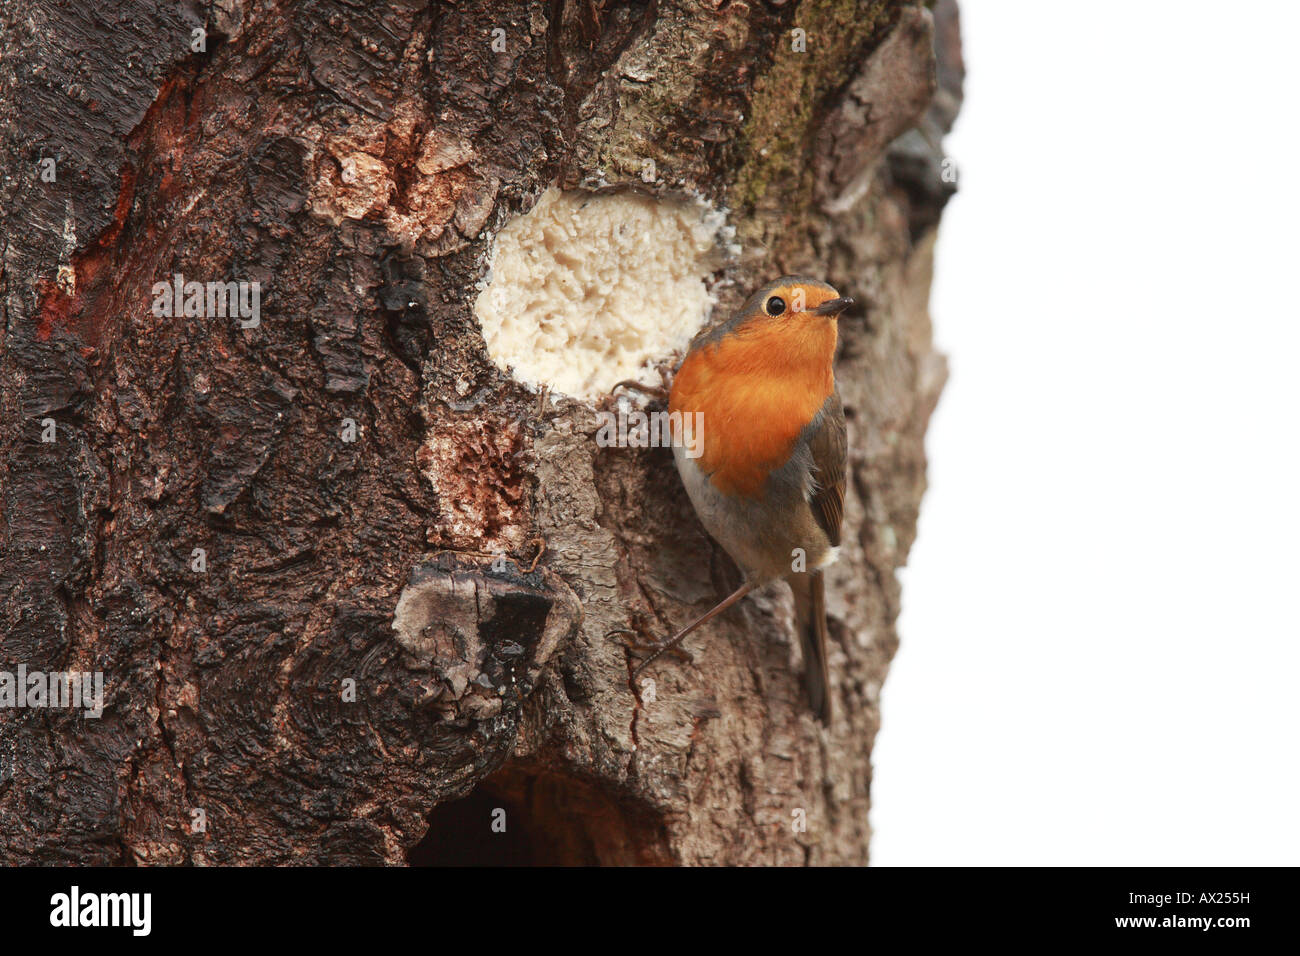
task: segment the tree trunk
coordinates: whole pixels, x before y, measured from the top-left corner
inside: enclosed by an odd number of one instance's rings
[[[900,604],[896,571],[908,554],[924,484],[923,433],[946,373],[931,345],[927,301],[935,227],[949,191],[940,145],[960,102],[961,67],[955,5],[864,0],[814,3],[571,0],[350,3],[315,0],[92,4],[5,0],[0,15],[0,110],[3,114],[0,258],[0,663],[19,695],[0,711],[0,843],[5,863],[379,863],[432,862],[838,864],[867,861],[870,754]],[[666,450],[598,444],[608,363],[571,389],[519,370],[542,347],[494,355],[480,288],[516,296],[497,244],[540,206],[578,193],[611,205],[563,207],[562,215],[695,215],[717,233],[695,260],[723,318],[760,282],[788,272],[816,275],[867,305],[843,319],[837,374],[849,422],[850,466],[842,557],[827,577],[836,722],[821,730],[804,700],[785,584],[750,597],[654,665],[635,694],[629,677],[640,651],[717,601],[738,573],[697,522]],[[657,247],[600,265],[624,300],[593,310],[594,336],[549,352],[556,375],[613,334],[600,326],[651,271]],[[103,674],[103,715],[22,698],[17,671]],[[232,315],[205,295],[188,315],[189,283],[235,283],[253,310]],[[652,285],[645,304],[666,323],[680,318],[675,291],[657,302]],[[565,251],[532,266],[541,283]],[[676,361],[667,351],[627,360]]]

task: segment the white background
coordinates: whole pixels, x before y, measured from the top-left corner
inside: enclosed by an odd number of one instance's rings
[[[966,103],[946,149],[960,170],[960,190],[942,221],[932,305],[938,345],[950,358],[951,377],[928,435],[930,487],[903,585],[902,644],[882,694],[883,724],[875,754],[872,860],[877,864],[1300,864],[1300,624],[1300,465],[1300,328],[1295,277],[1300,271],[1298,3],[963,1]]]

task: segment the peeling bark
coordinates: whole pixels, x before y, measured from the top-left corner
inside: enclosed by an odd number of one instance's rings
[[[5,0],[0,9],[0,421],[0,670],[103,672],[107,700],[99,719],[61,708],[0,709],[0,850],[6,863],[174,864],[479,862],[860,864],[867,860],[870,754],[900,601],[896,570],[906,559],[924,486],[924,430],[946,376],[926,314],[934,232],[946,195],[940,142],[961,100],[956,5],[867,0],[816,3],[392,1],[368,6],[316,0],[117,3],[108,10],[47,0]],[[550,186],[698,196],[727,211],[744,251],[711,277],[722,318],[761,280],[792,271],[820,275],[870,308],[844,320],[838,368],[852,448],[842,561],[827,576],[837,723],[821,731],[803,699],[787,589],[776,584],[727,614],[653,669],[654,698],[629,686],[635,645],[659,640],[724,593],[737,571],[698,526],[665,449],[598,448],[592,403],[530,391],[490,361],[472,309],[495,233]],[[187,281],[260,283],[260,322],[155,314],[153,285],[179,275]],[[790,51],[793,29],[806,31],[807,53]],[[494,809],[506,810],[506,834],[490,830]]]

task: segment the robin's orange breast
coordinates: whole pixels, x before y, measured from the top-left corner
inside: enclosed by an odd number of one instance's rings
[[[792,318],[758,316],[737,327],[715,342],[703,344],[689,353],[676,375],[669,401],[669,412],[701,413],[700,455],[696,462],[720,492],[757,498],[761,495],[769,473],[788,462],[797,438],[834,390],[833,359],[836,341],[835,319],[800,314]]]

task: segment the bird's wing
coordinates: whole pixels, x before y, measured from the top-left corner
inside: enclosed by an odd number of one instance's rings
[[[837,387],[828,398],[821,411],[822,421],[809,437],[808,446],[813,462],[815,487],[810,501],[814,518],[826,533],[832,546],[838,546],[841,539],[846,460],[846,428],[841,400]]]

